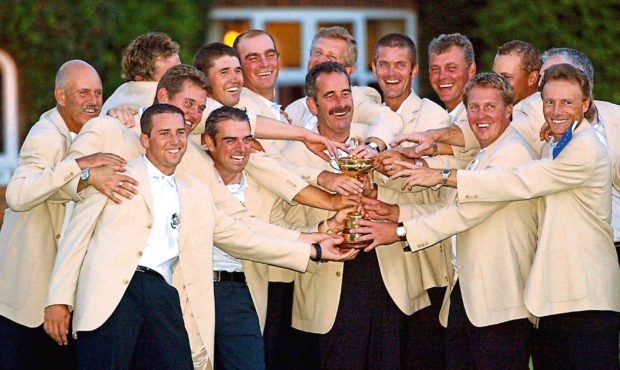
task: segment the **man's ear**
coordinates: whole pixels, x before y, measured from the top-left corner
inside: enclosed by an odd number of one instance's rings
[[[164,104],[168,102],[168,93],[167,89],[162,87],[162,88],[158,89],[156,94],[158,103],[160,103]]]
[[[537,71],[532,71],[528,76],[527,82],[529,87],[536,86],[537,86],[539,78],[539,72]]]
[[[203,134],[203,137],[204,143],[209,151],[210,152],[214,152],[215,150],[215,144],[213,139],[210,135],[206,134]]]
[[[143,148],[148,149],[149,147],[149,138],[146,134],[142,133],[140,135],[140,142],[143,147]]]
[[[306,99],[306,103],[308,107],[308,108],[311,112],[313,114],[316,116],[318,113],[318,108],[314,99],[310,97],[307,97]]]
[[[413,67],[412,72],[410,78],[411,76],[411,80],[412,79],[416,78],[418,73],[418,66],[417,64]]]
[[[63,88],[59,87],[54,89],[54,93],[55,99],[58,105],[63,106],[66,104],[66,94]]]
[[[469,79],[473,78],[475,76],[476,72],[476,64],[474,60],[468,67],[468,75]]]

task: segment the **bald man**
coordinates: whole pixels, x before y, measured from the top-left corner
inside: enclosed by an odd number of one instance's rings
[[[40,120],[32,127],[21,148],[18,167],[8,185],[6,199],[9,206],[5,213],[3,225],[0,231],[0,349],[0,369],[19,369],[42,368],[58,363],[68,367],[75,363],[75,353],[72,347],[58,347],[42,330],[44,304],[59,240],[62,236],[62,228],[73,205],[79,198],[78,193],[59,191],[67,182],[81,183],[80,189],[88,185],[88,180],[100,179],[103,171],[121,171],[125,161],[115,155],[98,153],[76,159],[64,160],[65,153],[75,135],[89,119],[98,115],[102,105],[102,85],[97,71],[85,61],[71,60],[62,65],[56,76],[54,95],[58,106],[41,115]],[[111,181],[117,182],[130,180],[125,175],[115,175]]]

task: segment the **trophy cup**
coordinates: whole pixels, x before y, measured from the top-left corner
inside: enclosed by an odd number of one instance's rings
[[[363,158],[358,158],[355,156],[348,156],[346,157],[338,158],[336,162],[339,169],[345,176],[354,177],[363,182],[366,175],[376,167],[373,164],[373,159]],[[356,233],[356,229],[361,226],[354,224],[354,221],[362,219],[362,215],[356,210],[346,216],[342,235],[345,241],[340,246],[341,248],[356,249],[361,249],[370,244],[370,241],[357,242],[357,238],[364,234]]]

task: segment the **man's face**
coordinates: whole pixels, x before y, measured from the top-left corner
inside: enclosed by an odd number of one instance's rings
[[[208,70],[207,77],[212,87],[211,97],[225,106],[235,106],[239,101],[241,91],[244,81],[242,71],[238,57],[225,55],[215,60],[213,66]]]
[[[206,144],[213,159],[217,170],[223,178],[236,175],[242,172],[248,162],[251,151],[251,143],[252,137],[248,121],[225,120],[217,123],[218,131],[214,139],[207,135],[205,135]]]
[[[546,83],[542,91],[543,105],[543,111],[546,121],[550,127],[551,133],[555,140],[559,140],[574,120],[581,122],[590,104],[590,100],[583,101],[583,95],[581,89],[578,84],[572,81],[560,80],[554,80]]]
[[[153,81],[159,82],[164,73],[170,68],[177,65],[181,63],[180,59],[177,53],[166,58],[158,57],[155,63],[155,70],[153,78]]]
[[[191,132],[201,120],[203,111],[204,111],[207,94],[205,90],[188,80],[184,81],[182,90],[172,97],[168,97],[167,92],[160,97],[158,95],[158,101],[161,103],[165,103],[173,105],[181,109],[184,114],[187,133]]]
[[[272,94],[279,72],[279,57],[275,46],[271,39],[266,35],[261,34],[250,38],[244,38],[238,43],[237,48],[240,55],[240,59],[245,86],[251,90],[260,94]]]
[[[99,115],[102,105],[102,84],[98,74],[93,68],[87,65],[76,65],[70,69],[64,86],[55,90],[56,99],[62,116],[69,129],[74,132],[78,132],[87,121]]]
[[[514,104],[529,96],[534,86],[536,85],[538,75],[535,71],[529,74],[521,68],[521,56],[519,55],[509,54],[511,55],[496,55],[493,66],[493,72],[507,79],[514,88],[515,92]]]
[[[564,60],[562,56],[556,55],[550,57],[545,61],[541,67],[540,72],[540,76],[538,84],[539,88],[540,86],[541,88],[544,75],[544,72],[550,67],[554,65],[565,63],[569,63],[568,62]]]
[[[480,143],[482,148],[484,148],[491,144],[503,133],[510,123],[510,118],[512,111],[512,104],[506,106],[502,100],[500,91],[492,87],[474,86],[470,91],[468,99],[467,111],[469,124],[473,132]]]
[[[349,75],[353,74],[354,66],[346,66],[346,56],[348,48],[348,45],[346,41],[341,39],[325,38],[321,37],[317,41],[311,51],[310,58],[308,62],[308,71],[313,67],[318,64],[329,61],[334,61],[343,64]]]
[[[429,80],[433,89],[445,105],[449,111],[453,110],[462,100],[463,89],[468,80],[472,78],[475,74],[476,68],[473,62],[467,67],[462,49],[457,46],[453,46],[442,54],[431,54],[429,64]]]
[[[413,66],[407,48],[393,47],[380,47],[377,52],[377,59],[372,65],[373,72],[386,99],[405,99],[409,96],[411,89],[411,79],[416,77],[417,73],[417,65]]]
[[[346,76],[341,73],[334,72],[332,73],[322,73],[318,75],[316,83],[317,89],[317,101],[307,96],[307,102],[309,110],[317,116],[319,128],[323,135],[328,132],[343,136],[348,135],[353,113],[353,103],[350,85]]]
[[[167,175],[171,175],[180,161],[186,149],[187,139],[185,124],[180,114],[172,113],[161,113],[152,117],[153,121],[150,137],[141,133],[140,140],[142,145],[146,150],[146,156],[161,172]]]

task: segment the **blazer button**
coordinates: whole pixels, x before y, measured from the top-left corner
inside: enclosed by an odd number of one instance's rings
[[[286,182],[293,187],[296,187],[295,183],[291,182],[293,181],[287,180]]]
[[[60,234],[56,234],[55,237],[57,240],[60,239],[61,234],[60,236]]]
[[[148,223],[150,224],[147,224],[147,228],[150,229],[152,229],[152,224]]]
[[[141,252],[140,250],[137,254],[139,255],[137,256],[142,256],[143,254],[142,250]]]
[[[125,279],[123,280],[123,284],[127,285],[129,282],[129,280]]]
[[[337,277],[339,277],[343,274],[339,271],[337,271],[336,274]]]

